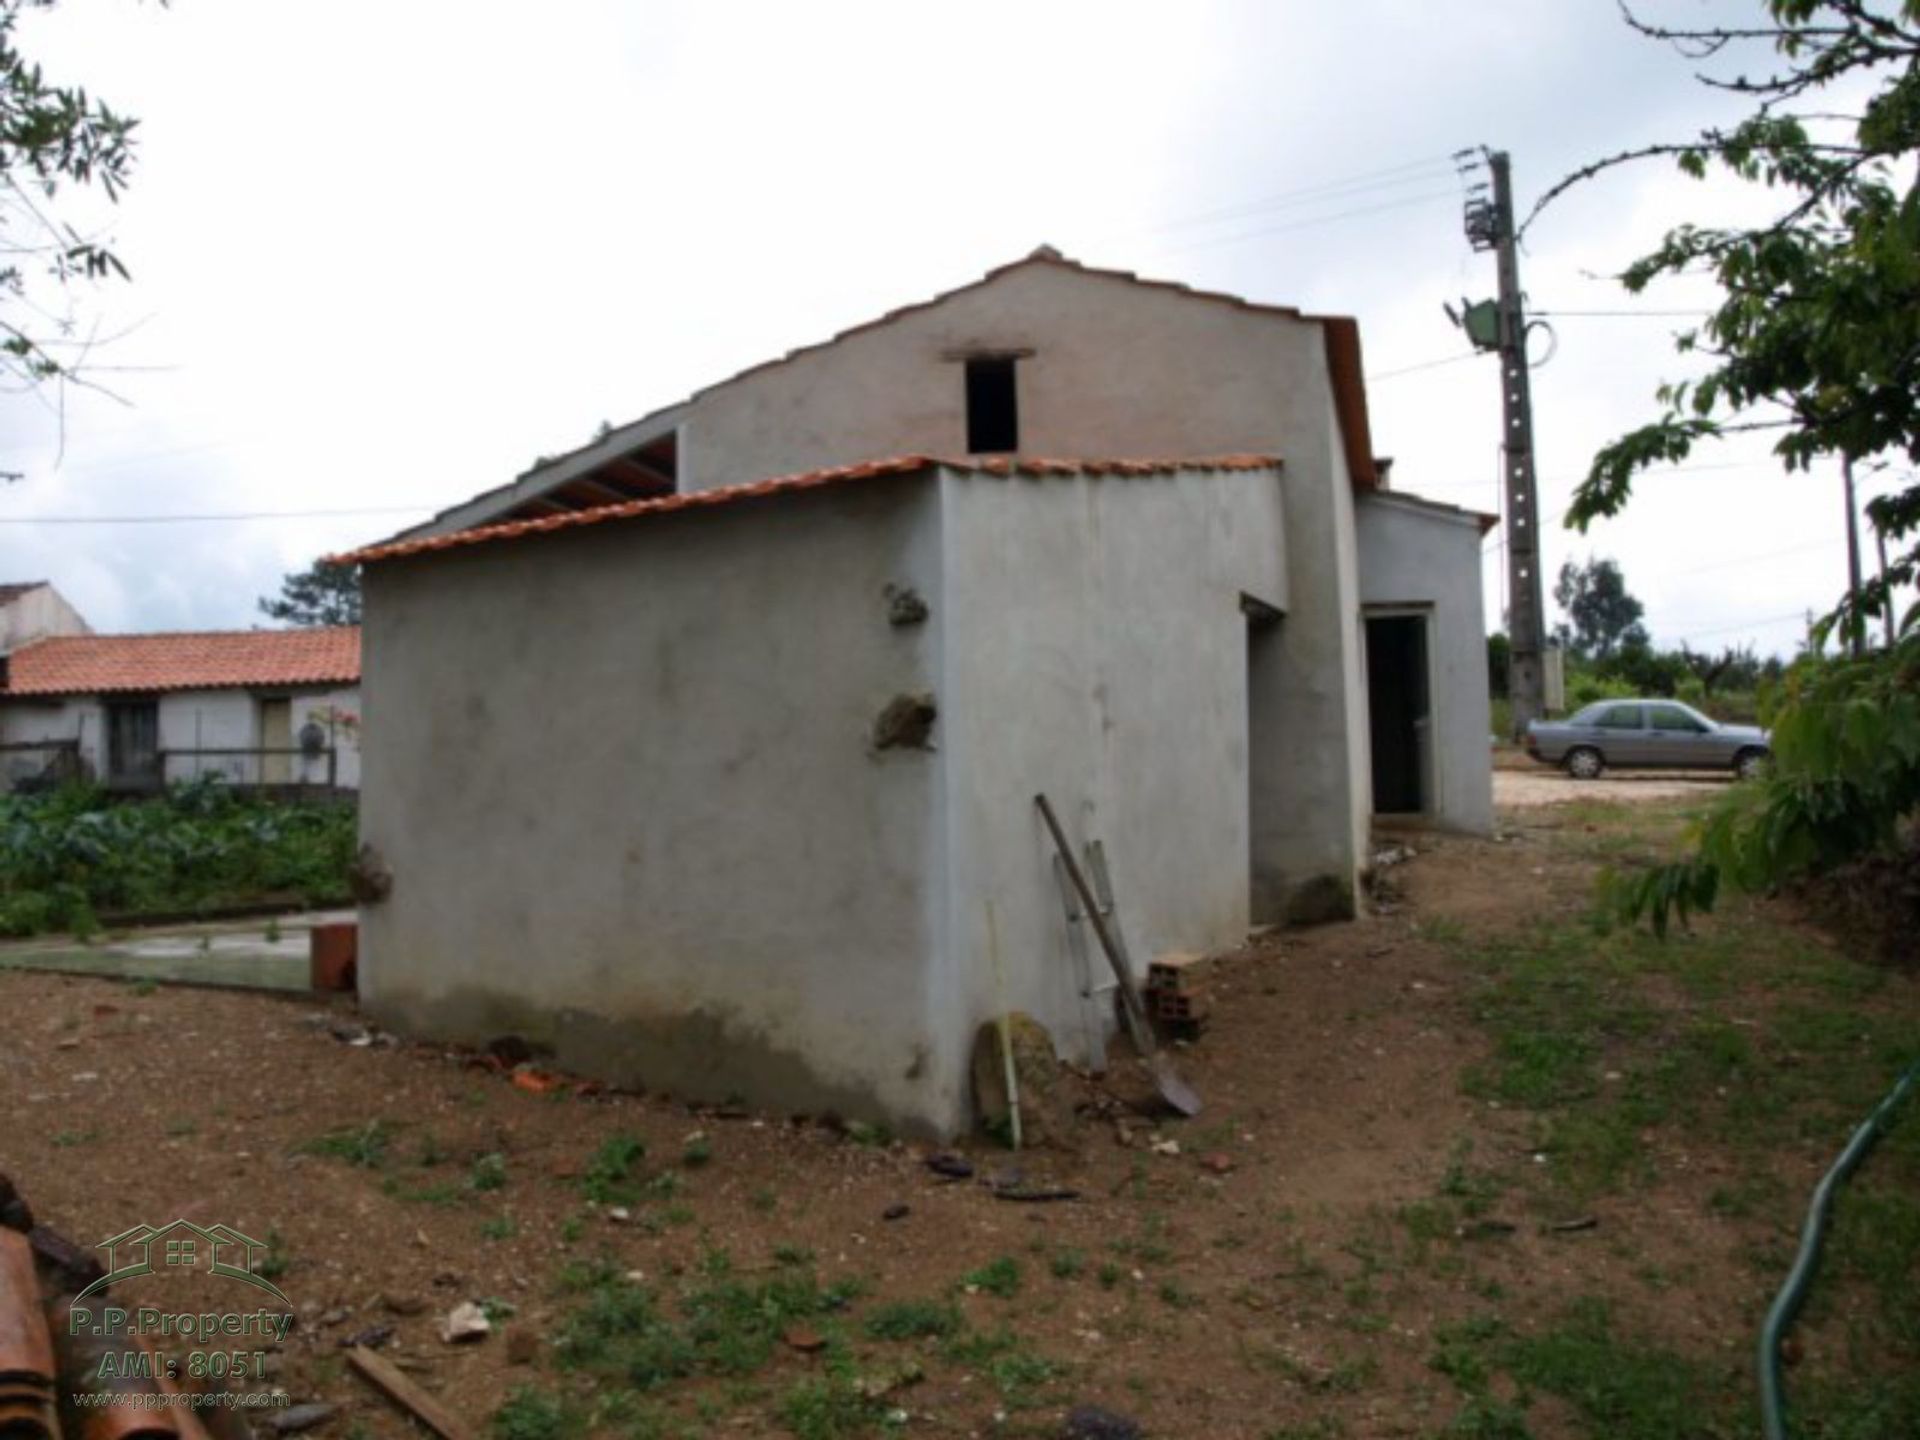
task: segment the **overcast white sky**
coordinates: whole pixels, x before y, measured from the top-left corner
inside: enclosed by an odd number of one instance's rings
[[[1522,208],[1572,165],[1634,143],[1684,136],[1732,112],[1692,80],[1690,63],[1627,32],[1610,0],[1372,0],[1217,3],[688,3],[177,0],[173,7],[91,0],[23,20],[21,37],[54,78],[77,80],[143,122],[136,182],[109,220],[133,281],[83,297],[86,324],[123,337],[95,358],[127,405],[70,392],[63,441],[48,396],[0,399],[0,466],[28,476],[0,492],[0,579],[51,578],[102,630],[247,627],[284,572],[404,525],[734,370],[974,277],[1045,242],[1081,259],[1361,320],[1377,439],[1401,489],[1497,509],[1498,378],[1492,357],[1411,369],[1466,352],[1440,302],[1493,293],[1493,261],[1466,246],[1449,151],[1482,143],[1511,151]],[[1844,585],[1843,512],[1835,476],[1784,477],[1759,443],[1697,456],[1697,467],[1646,482],[1630,513],[1583,536],[1546,529],[1546,572],[1593,553],[1618,558],[1658,641],[1786,649]],[[1667,337],[1682,319],[1577,317],[1565,311],[1698,308],[1700,293],[1629,297],[1603,278],[1705,203],[1744,203],[1649,164],[1591,184],[1550,209],[1530,233],[1522,270],[1534,309],[1555,313],[1556,350],[1534,374],[1543,509],[1556,517],[1596,446],[1649,414],[1655,384],[1680,373]],[[353,515],[166,524],[50,523],[54,519],[333,510]],[[1650,0],[1657,17],[1753,16],[1744,0]],[[1501,555],[1488,550],[1489,622],[1499,615]]]

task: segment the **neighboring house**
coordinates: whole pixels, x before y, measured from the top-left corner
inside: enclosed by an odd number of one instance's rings
[[[1075,843],[1102,840],[1133,958],[1239,943],[1249,923],[1353,914],[1376,801],[1465,830],[1490,825],[1489,726],[1479,560],[1485,518],[1392,491],[1371,447],[1356,325],[1077,265],[1046,249],[974,283],[725,381],[349,559],[364,563],[370,732],[361,834],[392,881],[389,897],[362,910],[361,998],[384,1023],[471,1041],[509,1032],[549,1043],[574,1068],[714,1099],[730,1095],[949,1134],[968,1120],[968,1054],[978,1024],[1005,1008],[1033,1014],[1070,1058],[1098,1061],[1113,998],[1081,971],[1035,794],[1050,795]]]
[[[84,635],[92,630],[81,616],[48,581],[0,583],[0,658],[34,641],[52,636]]]
[[[358,788],[360,767],[359,627],[257,631],[53,636],[24,645],[5,657],[0,686],[0,770],[9,788],[77,773],[114,789],[143,790],[213,774],[245,786]]]

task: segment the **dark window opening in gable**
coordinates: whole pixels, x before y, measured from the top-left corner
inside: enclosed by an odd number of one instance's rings
[[[971,454],[1014,453],[1019,447],[1015,360],[1011,358],[974,358],[966,361],[967,451]]]

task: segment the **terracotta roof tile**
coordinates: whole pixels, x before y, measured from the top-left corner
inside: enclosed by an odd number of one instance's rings
[[[1188,459],[1113,460],[1080,459],[1028,459],[954,460],[922,455],[909,455],[795,474],[749,483],[604,506],[566,514],[507,522],[439,535],[384,543],[326,559],[329,564],[362,564],[419,554],[459,548],[657,514],[714,507],[868,479],[916,474],[938,467],[991,476],[1144,476],[1188,470],[1248,470],[1277,468],[1282,462],[1273,456],[1241,455]]]
[[[72,636],[43,639],[13,652],[8,661],[4,695],[59,695],[357,683],[360,677],[360,627],[350,626],[311,629]]]

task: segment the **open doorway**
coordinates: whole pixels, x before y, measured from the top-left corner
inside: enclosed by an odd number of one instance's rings
[[[1257,925],[1281,920],[1285,896],[1276,854],[1288,820],[1281,803],[1284,734],[1278,721],[1283,689],[1282,611],[1245,595],[1240,603],[1245,618],[1246,650],[1248,821],[1250,876],[1250,919]]]
[[[1432,747],[1427,614],[1402,612],[1367,616],[1366,631],[1372,778],[1375,814],[1425,814],[1432,806]]]

